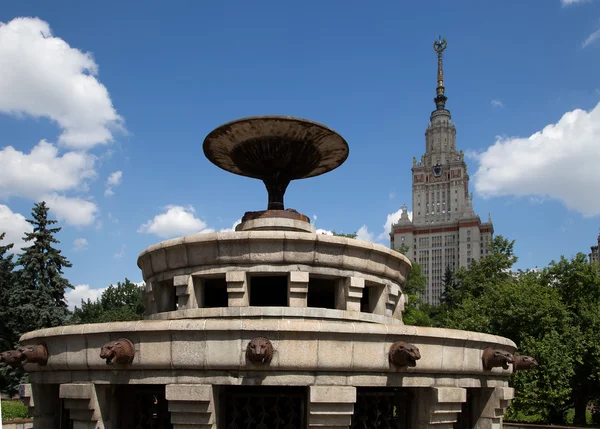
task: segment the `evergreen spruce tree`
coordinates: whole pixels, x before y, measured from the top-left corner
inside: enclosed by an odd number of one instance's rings
[[[13,255],[7,253],[13,248],[13,243],[5,245],[0,245],[0,334],[0,351],[12,349],[18,340],[17,335],[11,328],[10,320],[12,316],[9,301],[14,284],[14,269],[15,265],[13,261]],[[6,233],[0,233],[0,242],[2,242]]]
[[[10,299],[13,294],[16,287],[16,278],[14,270],[15,266],[13,259],[13,254],[7,253],[13,248],[13,244],[7,244],[5,245],[0,245],[0,351],[2,351],[14,349],[18,342],[20,334],[18,327],[18,323],[15,319],[15,312],[10,303]],[[24,379],[24,372],[22,368],[14,368],[4,365],[0,369],[0,391],[9,393],[9,395],[16,393],[18,386]],[[0,233],[0,243],[4,238],[6,233]]]
[[[51,228],[57,221],[48,219],[48,208],[45,202],[34,204],[32,215],[33,219],[27,220],[33,227],[33,232],[25,234],[24,240],[33,244],[23,248],[23,252],[17,260],[17,265],[21,267],[17,272],[17,281],[18,285],[10,298],[12,308],[17,309],[22,333],[32,330],[62,325],[68,314],[67,304],[65,300],[65,290],[72,287],[68,280],[63,277],[63,268],[72,266],[70,262],[52,245],[60,243],[54,237],[62,228]]]
[[[444,290],[441,296],[440,302],[449,306],[450,307],[454,305],[453,294],[456,289],[456,285],[455,276],[453,269],[452,269],[449,264],[446,268],[444,275],[442,279],[444,286]]]

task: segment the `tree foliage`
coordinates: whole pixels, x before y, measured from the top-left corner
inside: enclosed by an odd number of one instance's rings
[[[472,263],[470,268],[459,268],[448,281],[451,286],[444,295],[438,315],[432,319],[436,326],[484,332],[509,338],[519,345],[519,354],[535,356],[541,367],[534,371],[517,372],[510,380],[517,392],[508,417],[518,412],[540,416],[542,421],[554,424],[564,424],[567,409],[575,408],[575,424],[585,424],[585,410],[588,404],[600,396],[600,343],[598,335],[600,331],[600,279],[597,266],[590,265],[583,253],[568,259],[563,257],[557,262],[552,262],[542,271],[515,271],[511,269],[517,259],[513,251],[514,242],[497,235],[492,242],[490,255]]]
[[[21,267],[16,271],[17,286],[11,295],[10,302],[11,307],[19,309],[18,317],[22,332],[26,332],[42,328],[58,326],[63,324],[68,314],[67,304],[65,298],[65,290],[73,287],[63,275],[63,268],[71,267],[71,264],[54,245],[60,242],[54,237],[62,228],[51,228],[57,221],[48,219],[48,208],[44,202],[35,204],[32,214],[33,219],[27,220],[33,227],[33,231],[25,234],[24,241],[32,244],[23,248],[23,252],[19,257],[16,264]]]
[[[72,287],[67,279],[63,277],[63,268],[70,267],[70,263],[54,245],[60,243],[54,236],[62,229],[50,227],[57,221],[48,219],[48,208],[44,201],[34,205],[31,219],[26,220],[33,226],[33,232],[25,234],[24,241],[30,245],[23,248],[23,252],[14,263],[11,255],[7,257],[7,252],[12,248],[12,244],[0,247],[0,314],[2,322],[0,330],[2,350],[12,349],[16,346],[21,335],[26,332],[38,329],[62,325],[69,314],[65,298],[65,290]],[[11,368],[6,366],[1,369],[0,388],[12,394],[17,390],[19,384],[27,378],[21,367]]]
[[[335,231],[332,231],[333,236],[336,236],[350,238],[355,239],[357,238],[357,234],[356,232],[350,233],[339,233]]]
[[[142,319],[144,312],[144,306],[141,294],[141,288],[126,278],[123,283],[119,282],[115,285],[110,285],[102,294],[100,298],[93,302],[89,298],[86,302],[82,300],[81,307],[75,307],[72,318],[72,323],[76,324],[89,323],[96,323],[116,321],[125,321]]]

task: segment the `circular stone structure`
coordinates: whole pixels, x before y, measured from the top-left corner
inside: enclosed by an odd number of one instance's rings
[[[480,333],[403,325],[402,314],[408,297],[402,292],[412,265],[405,256],[387,247],[355,239],[317,234],[307,229],[297,231],[266,222],[257,229],[191,235],[157,243],[140,253],[138,261],[144,280],[145,320],[57,327],[26,333],[20,340],[22,348],[1,354],[0,359],[14,366],[23,365],[31,380],[20,390],[34,417],[34,428],[134,428],[139,429],[228,428],[268,429],[299,428],[497,428],[502,426],[502,415],[513,395],[507,381],[514,370],[516,346],[510,339]],[[283,142],[282,162],[274,154],[269,165],[292,166],[294,149],[305,162],[286,178],[308,177],[338,166],[348,154],[345,141],[326,127],[284,116],[235,121],[210,133],[204,148],[220,167],[265,179],[260,169],[269,168],[263,155]],[[286,219],[273,213],[262,218],[251,213],[245,221]],[[311,159],[321,153],[318,163]]]

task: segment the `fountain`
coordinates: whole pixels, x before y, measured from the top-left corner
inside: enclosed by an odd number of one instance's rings
[[[267,210],[246,213],[236,231],[192,235],[164,241],[146,249],[137,258],[145,283],[146,320],[60,327],[29,332],[21,337],[22,350],[12,351],[0,359],[13,365],[23,365],[30,377],[30,384],[22,385],[22,395],[30,406],[35,428],[174,428],[280,429],[327,428],[496,428],[502,426],[502,415],[514,394],[507,381],[515,366],[515,344],[508,339],[475,332],[406,326],[401,317],[407,299],[402,290],[412,265],[404,255],[383,246],[349,238],[316,234],[309,218],[284,206],[284,194],[291,181],[320,175],[338,167],[348,158],[348,144],[338,133],[320,124],[298,118],[271,116],[240,119],[218,127],[205,138],[203,149],[209,160],[226,171],[264,181],[269,196]],[[520,369],[534,364],[519,360]]]

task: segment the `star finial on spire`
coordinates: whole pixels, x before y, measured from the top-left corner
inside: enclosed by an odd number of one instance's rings
[[[447,101],[447,97],[444,94],[445,90],[444,86],[443,67],[443,63],[442,56],[443,52],[447,47],[447,43],[446,39],[439,36],[437,41],[435,41],[433,45],[434,49],[438,56],[438,69],[437,80],[438,84],[436,90],[436,96],[434,101],[438,110],[445,109],[445,102]]]

